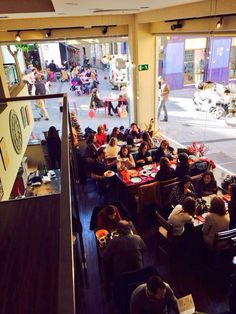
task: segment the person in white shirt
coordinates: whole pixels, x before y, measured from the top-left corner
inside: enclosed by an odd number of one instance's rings
[[[166,84],[162,76],[161,75],[158,79],[159,89],[159,102],[157,112],[157,120],[161,119],[160,118],[160,115],[163,108],[164,114],[164,118],[162,121],[168,122],[168,115],[166,106],[166,102],[168,99],[169,91],[170,93],[168,85]]]
[[[195,212],[196,202],[195,204],[195,199],[192,197],[187,197],[184,201],[182,205],[180,205],[180,204],[175,207],[171,213],[168,218],[168,222],[173,225],[173,235],[176,236],[180,236],[184,233],[185,229],[185,224],[193,224],[194,219],[193,218]]]
[[[117,138],[113,137],[110,138],[112,139],[110,139],[108,144],[106,145],[107,157],[117,157],[119,150],[119,146],[117,144]]]

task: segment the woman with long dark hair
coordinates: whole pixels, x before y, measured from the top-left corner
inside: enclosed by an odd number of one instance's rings
[[[134,159],[132,155],[129,151],[127,146],[125,145],[123,145],[120,150],[118,156],[121,161],[121,162],[125,164],[125,168],[126,167],[130,168],[135,167],[135,163]]]
[[[179,155],[178,153],[178,158],[177,165],[175,171],[175,176],[179,178],[180,178],[186,175],[190,175],[191,171],[190,173],[189,159],[187,154],[185,153],[180,153]]]
[[[148,144],[146,142],[142,142],[139,148],[138,153],[136,157],[136,165],[137,167],[141,167],[152,162],[152,158],[150,152],[148,150]]]
[[[177,185],[175,185],[170,194],[169,200],[169,204],[172,206],[175,206],[179,204],[183,204],[185,198],[189,196],[196,197],[196,194],[193,186],[191,182],[191,177],[189,176],[185,176],[180,179],[180,183]]]
[[[55,127],[53,126],[52,125],[49,129],[47,138],[46,139],[48,151],[50,162],[50,169],[53,169],[60,168],[61,160],[61,140]]]
[[[196,192],[199,198],[200,197],[204,197],[212,194],[216,194],[217,192],[217,183],[212,172],[210,171],[206,171],[206,172],[202,174],[202,176],[198,182],[196,184]]]
[[[155,177],[155,180],[159,181],[163,181],[170,180],[176,177],[175,175],[175,171],[171,166],[171,164],[168,158],[164,157],[162,157],[160,161],[160,169],[157,173]]]

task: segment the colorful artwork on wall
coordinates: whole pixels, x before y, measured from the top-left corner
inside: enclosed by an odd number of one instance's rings
[[[29,107],[27,104],[25,107],[25,113],[27,121],[27,124],[30,125],[30,116]]]
[[[25,108],[23,107],[21,107],[20,112],[21,110],[21,115],[23,127],[25,128],[27,123],[26,118]]]
[[[6,172],[6,170],[9,164],[9,157],[7,151],[6,144],[4,138],[1,138],[0,143],[0,155],[3,165],[3,166]]]
[[[2,200],[4,193],[4,192],[1,179],[0,177],[0,202]]]

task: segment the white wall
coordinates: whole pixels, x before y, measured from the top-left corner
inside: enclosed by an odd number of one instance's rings
[[[40,55],[43,67],[45,62],[47,59],[50,64],[51,60],[54,60],[54,63],[60,67],[61,65],[61,58],[60,54],[59,43],[47,43],[43,44],[40,44],[39,47]]]

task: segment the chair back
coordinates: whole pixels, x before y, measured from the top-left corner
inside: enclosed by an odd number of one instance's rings
[[[230,230],[219,232],[217,233],[215,238],[214,247],[216,249],[222,249],[222,250],[226,249],[230,249],[232,244],[236,242],[236,228]]]
[[[156,211],[155,213],[156,215],[158,227],[159,234],[163,237],[166,238],[169,236],[172,236],[173,232],[173,226],[166,220]]]
[[[144,206],[148,206],[154,204],[159,208],[160,206],[161,200],[160,187],[160,183],[156,181],[157,182],[154,182],[140,186],[138,190],[138,211],[140,212]]]
[[[169,197],[172,190],[175,186],[179,184],[179,183],[180,182],[175,179],[171,179],[174,181],[171,183],[165,184],[161,183],[161,207],[163,210],[163,214],[165,210],[169,212],[167,214],[169,215],[170,206],[169,203]],[[170,181],[172,180],[167,180]],[[166,180],[165,182],[167,182]]]

